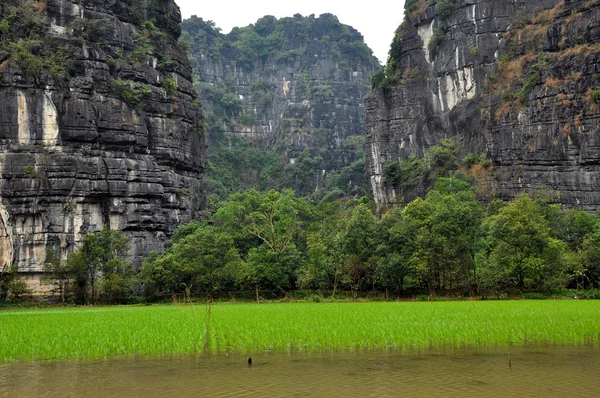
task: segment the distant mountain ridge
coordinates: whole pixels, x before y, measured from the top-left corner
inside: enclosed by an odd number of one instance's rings
[[[342,24],[331,14],[304,17],[298,14],[288,18],[263,17],[254,24],[243,28],[235,28],[225,36],[213,23],[194,16],[184,21],[181,40],[187,47],[193,68],[200,100],[204,106],[210,141],[208,181],[211,192],[221,199],[233,192],[255,187],[260,189],[291,187],[301,196],[333,194],[342,195],[364,193],[364,124],[365,110],[363,99],[370,89],[370,77],[381,67],[364,41],[362,35],[353,28]]]

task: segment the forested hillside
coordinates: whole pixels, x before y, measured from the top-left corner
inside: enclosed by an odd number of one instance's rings
[[[222,34],[213,22],[194,17],[184,21],[181,42],[186,45],[194,70],[196,88],[204,108],[210,142],[208,180],[213,202],[225,199],[229,194],[249,189],[292,188],[302,197],[345,196],[362,195],[365,191],[364,164],[364,124],[365,110],[363,100],[369,89],[371,75],[380,67],[358,31],[341,23],[331,14],[304,17],[298,14],[293,17],[277,19],[267,15],[248,27],[235,28],[228,34]]]

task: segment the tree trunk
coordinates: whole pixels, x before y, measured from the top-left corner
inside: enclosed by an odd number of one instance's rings
[[[258,286],[255,286],[255,290],[256,300],[258,304],[259,302],[259,291]]]
[[[334,280],[333,291],[332,296],[335,296],[338,282],[337,277],[337,273],[334,278]]]

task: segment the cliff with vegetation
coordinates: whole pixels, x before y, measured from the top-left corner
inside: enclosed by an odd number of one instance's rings
[[[480,199],[510,199],[520,192],[540,193],[566,205],[592,211],[600,206],[600,118],[598,106],[600,99],[600,2],[593,0],[572,1],[542,0],[533,2],[485,0],[407,0],[405,21],[398,29],[390,50],[390,58],[385,70],[373,77],[373,90],[367,102],[367,165],[372,189],[380,210],[422,196],[437,176],[457,174],[474,182]],[[451,161],[453,153],[458,154],[461,162]]]
[[[106,228],[123,230],[131,238],[132,250],[129,255],[136,263],[151,250],[162,250],[165,240],[179,224],[201,216],[204,205],[203,171],[207,159],[201,112],[192,83],[192,69],[177,41],[180,34],[180,12],[173,0],[125,0],[121,1],[53,0],[44,1],[6,0],[0,3],[0,165],[0,267],[16,264],[22,272],[36,273],[43,270],[47,249],[57,249],[63,258],[76,247],[86,233]]]
[[[364,98],[370,88],[370,77],[381,68],[358,31],[341,23],[332,14],[304,17],[296,13],[295,17],[277,19],[267,15],[248,27],[235,28],[225,36],[212,22],[193,17],[183,23],[182,41],[188,48],[196,79],[196,89],[205,108],[211,147],[208,173],[209,189],[221,200],[231,193],[254,187],[261,189],[291,187],[300,195],[355,194],[364,188]]]

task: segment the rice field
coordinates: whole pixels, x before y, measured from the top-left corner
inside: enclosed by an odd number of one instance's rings
[[[184,305],[18,310],[0,311],[0,361],[28,360],[92,359],[120,356],[160,356],[226,352],[249,353],[268,350],[283,351],[311,351],[369,349],[411,349],[473,346],[477,347],[539,344],[576,345],[591,344],[598,345],[600,338],[600,301],[542,301],[349,303],[216,304],[209,307],[202,305]]]

